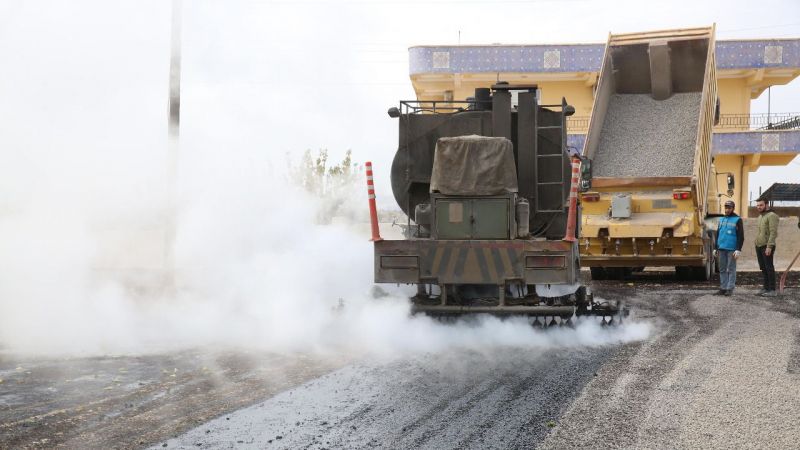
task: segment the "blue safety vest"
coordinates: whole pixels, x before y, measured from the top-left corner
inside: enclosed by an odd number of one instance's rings
[[[737,250],[738,239],[737,238],[737,222],[742,219],[738,216],[725,216],[719,219],[718,226],[717,245],[719,249],[732,251]]]

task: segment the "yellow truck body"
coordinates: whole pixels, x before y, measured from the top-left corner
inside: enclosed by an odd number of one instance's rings
[[[581,194],[582,204],[580,239],[581,265],[591,267],[593,278],[615,278],[633,270],[656,266],[675,267],[679,277],[708,279],[714,271],[712,226],[708,216],[711,202],[717,202],[716,179],[712,177],[711,132],[718,111],[714,47],[714,26],[710,27],[610,35],[606,47],[584,150],[594,173],[591,187]]]

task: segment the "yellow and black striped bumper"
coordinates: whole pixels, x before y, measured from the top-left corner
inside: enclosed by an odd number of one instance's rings
[[[375,283],[485,284],[501,285],[514,281],[530,284],[570,284],[577,281],[577,248],[575,244],[561,241],[499,240],[448,241],[443,240],[392,240],[375,242]]]

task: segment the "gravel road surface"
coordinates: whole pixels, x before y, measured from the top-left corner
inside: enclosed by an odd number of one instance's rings
[[[655,333],[647,341],[606,347],[536,352],[505,349],[488,354],[462,351],[404,359],[383,364],[354,364],[258,404],[214,420],[165,443],[170,448],[554,448],[732,448],[755,447],[790,448],[800,441],[800,429],[793,424],[800,411],[800,337],[797,289],[770,301],[755,296],[755,286],[739,287],[733,297],[716,297],[711,287],[675,285],[668,275],[646,274],[623,283],[607,282],[595,283],[595,291],[606,298],[626,298],[637,309],[639,318],[656,324]]]
[[[227,448],[764,448],[796,448],[800,433],[795,421],[800,409],[800,272],[792,275],[786,295],[768,300],[755,296],[759,273],[742,273],[733,297],[714,297],[715,286],[708,284],[678,284],[671,273],[643,272],[623,281],[592,282],[595,294],[607,299],[626,299],[640,320],[653,324],[650,338],[630,343],[588,347],[530,348],[494,347],[379,359],[270,355],[223,351],[189,351],[155,356],[55,359],[41,360],[16,358],[0,353],[0,448]]]
[[[708,291],[693,289],[666,294],[656,291],[642,296],[657,305],[656,312],[663,319],[661,335],[637,347],[630,346],[602,369],[561,420],[559,426],[546,439],[542,448],[796,448],[800,438],[800,429],[795,425],[800,409],[800,336],[797,289],[779,299],[768,301],[755,296],[753,289],[738,289],[733,297],[710,296]]]

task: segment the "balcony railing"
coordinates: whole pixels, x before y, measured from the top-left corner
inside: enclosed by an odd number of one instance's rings
[[[777,130],[800,129],[800,113],[763,113],[759,114],[721,114],[719,124],[714,127],[716,129],[723,129],[732,131],[739,130],[743,131],[758,130]],[[568,118],[568,133],[581,134],[588,132],[588,128],[589,116],[572,116]]]
[[[588,132],[589,116],[574,116],[574,115],[567,118],[567,127],[568,133],[578,134],[582,134]]]
[[[719,123],[716,128],[745,130],[794,129],[800,128],[800,113],[767,113],[745,115],[733,114],[725,114],[721,115]]]

